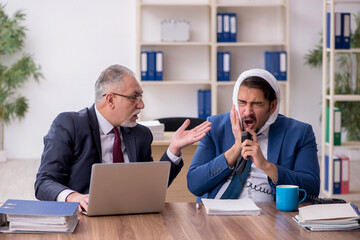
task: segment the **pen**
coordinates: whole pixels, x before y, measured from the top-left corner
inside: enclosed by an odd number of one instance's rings
[[[199,203],[196,203],[196,209],[200,209],[200,207]]]

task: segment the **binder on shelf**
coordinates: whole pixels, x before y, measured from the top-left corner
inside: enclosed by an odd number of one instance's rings
[[[342,122],[341,124],[342,113],[340,108],[334,107],[334,146],[337,146],[341,145],[341,134]],[[329,113],[330,109],[331,108],[327,107],[326,112],[326,139],[325,137],[327,144],[329,141],[329,115],[330,117]]]
[[[155,79],[158,81],[162,81],[163,79],[163,52],[161,51],[157,51],[156,54],[156,75]]]
[[[217,13],[217,42],[223,42],[223,14],[221,13]]]
[[[230,15],[226,13],[221,14],[223,15],[223,36],[222,38],[223,42],[229,42],[230,38]]]
[[[205,101],[205,119],[210,116],[211,116],[211,90],[204,90],[205,99],[204,103]]]
[[[341,194],[347,194],[349,193],[349,189],[350,171],[350,159],[349,157],[344,155],[340,155],[341,161],[341,184],[340,189],[341,187]]]
[[[334,194],[340,194],[341,192],[341,158],[337,157],[335,158],[334,159],[334,172],[333,177],[334,175],[334,180],[333,184],[334,184],[333,190]]]
[[[272,57],[273,69],[273,73],[272,73],[277,80],[279,80],[280,70],[280,56],[279,52],[272,52]]]
[[[279,53],[279,60],[280,64],[278,65],[280,65],[279,70],[279,79],[277,80],[286,81],[287,79],[287,53],[284,51],[280,52]]]
[[[148,75],[147,77],[148,72],[147,69],[148,63],[147,65],[148,52],[146,51],[141,51],[141,64],[140,62],[141,68],[141,80],[145,81],[148,80]]]
[[[345,49],[350,49],[350,21],[351,23],[350,13],[341,13],[341,28],[342,44],[342,48]]]
[[[265,69],[274,75],[275,78],[280,81],[286,81],[287,77],[287,53],[284,51],[266,51],[265,54]]]
[[[229,14],[230,18],[230,37],[229,41],[232,42],[236,42],[237,40],[237,17],[236,13],[231,13]]]
[[[198,90],[198,118],[206,119],[205,114],[205,94],[204,90],[200,90],[202,89]]]
[[[223,52],[223,81],[229,81],[230,79],[230,52]]]
[[[339,156],[334,155],[333,158],[333,194],[340,194],[341,192],[341,158],[337,157]],[[328,191],[329,191],[329,163],[329,156],[327,155],[325,155],[325,190]]]
[[[198,92],[198,117],[204,119],[205,119],[209,116],[211,116],[211,90],[203,90],[199,89]]]
[[[155,73],[156,75],[156,53],[154,51],[150,51],[149,53],[148,51],[148,60],[147,58],[148,66],[148,76],[147,80],[156,80]]]
[[[342,20],[341,13],[334,13],[334,21],[335,45],[335,49],[341,49],[343,44],[342,41]],[[331,37],[331,33],[332,29],[330,27],[330,18],[331,16],[329,12],[327,14],[327,47],[330,48]]]
[[[219,81],[223,81],[223,70],[224,72],[223,67],[223,52],[217,52],[217,80]]]
[[[265,70],[269,71],[271,73],[273,72],[272,55],[272,53],[268,51],[266,51],[265,54]]]

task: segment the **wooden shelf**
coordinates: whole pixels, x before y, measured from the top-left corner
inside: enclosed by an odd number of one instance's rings
[[[334,53],[360,53],[360,48],[352,48],[350,49],[334,49]],[[327,52],[331,52],[332,50],[329,48],[326,49]]]
[[[335,150],[336,149],[344,148],[349,149],[360,149],[360,142],[355,141],[351,141],[349,142],[342,142],[340,146],[333,146]],[[330,147],[330,144],[328,143],[325,144],[327,145],[325,146]]]
[[[238,47],[245,46],[243,47],[255,46],[253,47],[260,46],[285,46],[286,44],[285,42],[281,41],[277,42],[219,42],[218,41],[217,46],[222,47],[220,46],[233,47]]]
[[[335,102],[336,101],[360,101],[360,95],[349,95],[351,94],[344,95],[334,94],[333,98]],[[330,100],[332,96],[328,95],[326,97],[327,100]]]
[[[340,1],[338,2],[334,2],[335,5],[348,4],[360,4],[360,2],[358,1]],[[328,0],[327,3],[329,5],[330,5],[332,1]]]
[[[360,101],[360,95],[348,94],[336,94],[333,92],[327,93],[330,84],[330,91],[334,91],[335,77],[337,67],[335,58],[337,53],[360,53],[360,48],[352,49],[336,49],[327,47],[327,39],[328,35],[327,30],[327,13],[330,11],[333,17],[335,11],[335,5],[342,4],[359,4],[360,2],[348,1],[323,0],[323,40],[322,45],[323,49],[322,60],[322,104],[322,131],[320,167],[321,167],[321,191],[329,197],[341,198],[345,199],[350,198],[354,198],[359,199],[360,195],[360,190],[357,186],[356,192],[352,189],[350,183],[350,194],[333,194],[334,171],[334,162],[332,157],[330,157],[328,168],[328,183],[329,189],[325,192],[325,156],[332,156],[340,149],[355,150],[360,149],[360,142],[342,142],[342,145],[336,146],[325,142],[326,134],[327,130],[329,132],[329,136],[333,136],[334,132],[334,116],[332,110],[328,115],[330,119],[326,119],[328,103],[330,104],[330,109],[333,110],[334,104],[336,102],[341,102]],[[329,33],[331,40],[335,39],[334,30]],[[348,11],[352,11],[351,6],[347,6],[349,7]],[[330,29],[334,29],[333,25]],[[330,126],[328,130],[327,124]],[[350,175],[354,175],[354,173],[350,173]],[[351,167],[349,172],[352,172]],[[333,20],[331,23],[334,24]]]
[[[260,8],[277,7],[286,7],[286,5],[284,4],[264,4],[248,3],[250,4],[242,3],[244,4],[240,3],[229,4],[223,3],[225,4],[218,4],[215,6],[219,8],[224,7],[232,7],[237,8],[235,7],[248,8]]]
[[[209,46],[210,48],[211,44],[210,42],[141,42],[140,45],[143,46]]]
[[[289,66],[290,59],[289,38],[289,0],[284,0],[271,4],[265,2],[261,4],[242,4],[235,1],[231,3],[219,3],[213,0],[160,0],[137,0],[137,75],[140,76],[140,51],[163,51],[164,55],[163,73],[164,81],[141,81],[141,85],[147,88],[144,92],[149,106],[158,106],[165,103],[165,98],[177,103],[176,114],[197,117],[197,95],[199,89],[211,89],[211,114],[213,115],[231,110],[230,101],[233,87],[238,77],[242,72],[251,68],[264,68],[264,51],[286,51],[288,60],[287,67],[287,75],[291,76]],[[187,20],[190,24],[190,42],[161,42],[161,22],[168,19]],[[217,12],[233,12],[237,14],[237,42],[217,42]],[[230,77],[233,81],[223,82],[217,82],[217,51],[230,51],[231,57],[231,68]],[[168,108],[169,110],[163,113],[159,109],[148,111],[144,109],[140,115],[140,119],[149,119],[169,116],[175,114],[175,110]],[[290,79],[280,82],[283,97],[284,109],[283,113],[289,116],[290,88]],[[265,15],[259,19],[256,14]],[[147,91],[157,91],[157,93],[147,93]],[[264,31],[254,30],[263,27]],[[186,96],[185,101],[179,100]],[[224,99],[225,95],[230,99]],[[243,64],[246,58],[247,63]]]
[[[211,4],[209,3],[204,3],[180,2],[176,2],[170,3],[172,2],[168,0],[167,2],[163,2],[145,3],[140,3],[140,6],[143,7],[143,6],[150,7],[186,7],[190,6],[195,7],[211,7]]]
[[[210,81],[202,80],[164,80],[162,81],[141,81],[141,85],[210,85],[211,83]]]

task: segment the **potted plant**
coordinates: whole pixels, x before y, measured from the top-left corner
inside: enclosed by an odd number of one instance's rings
[[[28,110],[28,100],[23,96],[16,94],[16,90],[24,85],[25,82],[32,78],[37,81],[43,77],[40,71],[40,66],[36,64],[32,56],[26,53],[22,53],[23,46],[26,36],[25,32],[27,28],[21,24],[25,19],[25,13],[21,10],[15,12],[11,18],[4,11],[6,5],[0,4],[0,161],[6,161],[6,153],[4,147],[4,136],[5,124],[9,124],[13,120],[23,118]],[[21,58],[14,61],[13,59],[22,52]],[[10,60],[13,63],[9,64]]]
[[[360,94],[360,53],[337,53],[336,56],[337,66],[335,74],[335,94]],[[346,131],[348,141],[360,141],[360,101],[354,102],[336,102],[334,107],[339,107],[342,112],[342,126]],[[305,56],[305,62],[312,67],[322,67],[322,38],[320,42],[311,50]],[[354,18],[356,27],[355,31],[351,35],[351,48],[360,48],[360,13],[354,15]]]

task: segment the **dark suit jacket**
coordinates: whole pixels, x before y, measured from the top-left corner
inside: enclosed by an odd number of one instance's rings
[[[269,133],[267,160],[277,165],[278,173],[278,180],[275,185],[268,177],[268,181],[274,194],[276,185],[287,184],[296,185],[306,190],[308,195],[313,195],[318,196],[320,188],[320,173],[317,155],[317,147],[314,134],[311,125],[289,118],[279,114],[275,122],[270,126]],[[232,129],[229,112],[228,113],[212,116],[208,119],[211,123],[211,129],[200,142],[191,163],[187,176],[189,190],[196,196],[206,198],[214,198],[233,170],[228,167],[224,154],[234,143],[235,139],[232,132]]]
[[[100,139],[99,127],[94,107],[94,105],[90,108],[85,108],[78,112],[67,112],[59,114],[53,122],[48,133],[44,138],[44,150],[41,159],[41,163],[36,177],[35,186],[35,196],[40,200],[56,200],[57,195],[62,191],[69,188],[83,194],[89,193],[91,170],[93,164],[102,162],[101,144]],[[153,138],[150,130],[146,127],[138,124],[135,128],[122,128],[123,137],[130,162],[144,162],[153,161],[151,153],[151,145]],[[180,165],[173,164],[165,152],[160,161],[170,161],[171,165],[169,180],[169,185],[180,171],[183,165],[183,160]]]

